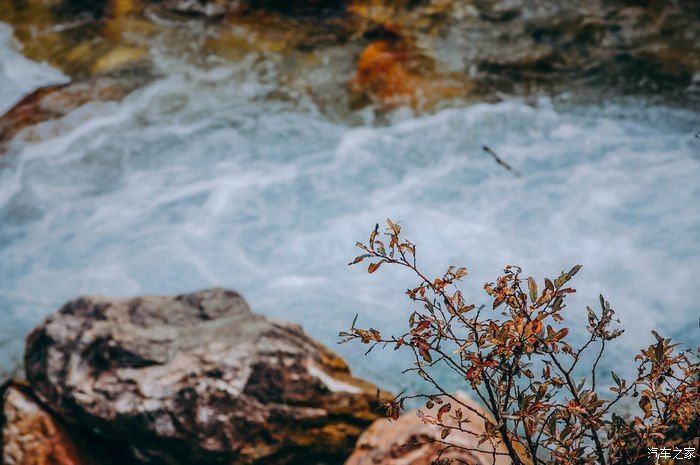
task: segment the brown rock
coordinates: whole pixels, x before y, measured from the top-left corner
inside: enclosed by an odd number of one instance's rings
[[[57,419],[43,408],[22,386],[14,384],[6,388],[3,398],[2,461],[3,465],[108,465],[113,463],[105,454],[95,450],[84,443],[85,436],[73,433]]]
[[[247,7],[247,2],[241,1],[217,0],[208,1],[204,0],[166,0],[164,6],[169,10],[181,13],[201,15],[208,17],[220,17],[230,13],[242,11]]]
[[[422,55],[407,43],[400,41],[378,40],[368,45],[359,58],[356,73],[351,84],[354,91],[364,94],[371,100],[385,107],[409,106],[415,109],[431,109],[441,100],[465,96],[473,88],[467,81],[456,76],[450,77],[436,72],[434,64],[430,59]]]
[[[49,86],[40,88],[26,96],[0,118],[0,142],[6,142],[13,138],[16,134],[26,127],[48,120],[57,118],[66,114],[70,111],[92,100],[100,101],[116,99],[119,95],[113,87],[101,85],[96,87],[85,83],[67,84]]]
[[[691,85],[700,73],[700,18],[695,1],[679,2],[628,2],[621,0],[495,0],[412,2],[412,6],[396,7],[394,2],[353,0],[348,11],[358,20],[360,32],[372,36],[395,36],[406,42],[420,44],[422,54],[431,57],[437,68],[464,73],[483,92],[516,91],[531,88],[553,91],[569,91],[581,86],[601,85],[625,90],[651,92],[670,90],[680,93],[692,93]],[[429,68],[423,68],[409,76],[414,82],[420,78],[429,79],[434,77]]]
[[[56,423],[53,418],[28,396],[15,387],[10,387],[5,393],[3,407],[4,424],[3,429],[3,446],[2,451],[3,463],[7,465],[42,465],[46,464],[65,465],[77,465],[82,463],[76,456],[75,446],[72,441]]]
[[[85,296],[68,303],[29,335],[25,357],[27,377],[38,397],[68,421],[99,431],[104,438],[129,447],[135,457],[146,463],[180,464],[280,464],[303,459],[330,458],[349,453],[358,435],[378,416],[374,412],[375,386],[352,377],[344,360],[307,336],[299,326],[253,314],[241,296],[232,291],[214,289],[175,297],[110,298]]]
[[[376,420],[359,438],[354,451],[344,465],[429,465],[438,458],[441,450],[446,447],[442,444],[434,441],[440,440],[442,428],[421,420],[416,411],[405,412],[396,422],[385,419]],[[455,401],[444,398],[446,402],[451,402],[454,410],[461,407],[463,418],[471,420],[469,428],[475,435],[454,431],[444,440],[459,447],[446,450],[441,457],[473,465],[507,465],[512,462],[505,454],[507,449],[501,444],[495,448],[488,442],[478,445],[478,436],[484,432],[484,419],[463,406],[459,407]],[[487,418],[492,418],[476,403],[465,394],[459,393],[454,396],[459,402],[480,412]],[[422,409],[423,413],[434,418],[440,405],[436,405],[433,409],[428,410]],[[493,456],[494,451],[499,455]],[[471,451],[465,449],[476,449]]]
[[[40,88],[27,95],[5,113],[0,116],[0,156],[3,152],[3,147],[20,132],[44,122],[58,119],[79,107],[92,102],[104,102],[121,100],[129,93],[149,80],[151,76],[146,72],[142,72],[138,77],[120,76],[121,77],[101,76],[77,81],[66,84],[48,86]],[[26,135],[26,139],[32,140],[39,137],[30,130]],[[53,128],[53,132],[60,132],[60,128]]]
[[[166,0],[164,6],[169,10],[181,13],[200,15],[212,18],[220,17],[230,14],[238,14],[255,10],[262,10],[294,16],[301,16],[322,17],[331,14],[338,14],[343,11],[345,0]]]

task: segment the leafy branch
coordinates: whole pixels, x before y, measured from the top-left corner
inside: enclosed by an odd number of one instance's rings
[[[459,448],[449,437],[456,433],[478,435],[479,445],[488,442],[504,451],[516,465],[591,464],[633,463],[644,458],[647,448],[666,444],[672,429],[688,430],[697,420],[700,407],[698,353],[681,349],[655,332],[656,343],[641,351],[635,360],[638,364],[637,377],[629,383],[614,372],[610,374],[614,384],[604,397],[600,392],[598,367],[608,343],[622,335],[613,309],[601,294],[598,312],[587,306],[589,337],[576,349],[568,342],[569,328],[563,326],[567,297],[576,291],[567,284],[582,268],[577,265],[553,279],[544,278],[541,287],[533,277],[523,278],[521,268],[509,264],[497,280],[483,287],[492,300],[490,307],[467,303],[458,285],[468,274],[467,268],[450,266],[442,276],[430,278],[418,267],[415,244],[401,238],[401,226],[388,219],[386,231],[381,237],[378,223],[366,242],[356,244],[363,251],[349,265],[369,262],[367,269],[371,275],[385,265],[397,265],[411,271],[419,283],[405,292],[417,309],[411,312],[407,331],[397,336],[385,336],[378,329],[357,327],[356,318],[349,330],[340,333],[343,342],[358,341],[369,346],[367,353],[378,346],[411,351],[415,362],[405,373],[415,373],[434,387],[435,393],[404,395],[384,402],[388,416],[397,419],[408,399],[423,398],[428,409],[440,403],[437,416],[420,414],[423,421],[441,427],[441,442],[446,448]],[[451,372],[468,385],[485,407],[487,415],[447,391],[431,373],[436,367]],[[624,418],[613,412],[612,407],[628,396],[639,397],[640,416]],[[589,376],[577,381],[573,378],[588,351],[595,355]],[[484,421],[483,433],[475,433],[464,414],[467,409]]]

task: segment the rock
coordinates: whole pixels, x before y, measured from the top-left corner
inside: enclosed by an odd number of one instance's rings
[[[96,75],[110,73],[116,70],[131,67],[143,60],[147,57],[148,53],[146,49],[141,47],[118,46],[96,60],[92,67],[92,73]]]
[[[9,465],[51,464],[62,465],[76,465],[85,463],[76,457],[75,446],[73,442],[57,424],[55,420],[32,399],[15,387],[9,387],[5,393],[3,401],[3,411],[4,423],[2,431],[2,459],[4,464]]]
[[[68,421],[96,431],[106,439],[130,449],[141,462],[173,465],[194,464],[285,464],[293,461],[346,456],[363,429],[378,417],[375,408],[376,387],[353,377],[343,359],[306,335],[300,326],[253,314],[241,296],[232,291],[213,289],[174,297],[109,298],[93,296],[73,300],[50,316],[28,336],[25,361],[27,379],[39,398]]]
[[[181,13],[201,15],[212,18],[224,16],[229,13],[235,13],[243,11],[247,8],[247,3],[243,1],[215,0],[211,1],[201,0],[166,0],[163,5],[169,10]]]
[[[668,90],[683,94],[691,92],[693,77],[700,72],[700,19],[696,1],[678,2],[628,2],[621,0],[556,0],[545,2],[534,0],[492,0],[415,2],[413,7],[396,9],[391,2],[370,2],[366,0],[354,0],[349,10],[357,19],[360,32],[370,36],[395,37],[402,43],[420,44],[421,53],[433,59],[437,69],[461,72],[486,93],[519,92],[523,89],[540,88],[554,92],[568,91],[583,86],[599,85],[604,87],[644,93]],[[434,77],[428,68],[420,74],[425,80]]]
[[[458,76],[448,76],[435,71],[433,61],[417,52],[412,46],[400,41],[379,40],[372,43],[364,50],[359,59],[355,76],[351,84],[354,91],[364,94],[372,101],[386,108],[406,106],[421,110],[434,108],[439,101],[466,96],[472,89],[472,84]]]
[[[528,96],[566,94],[585,103],[621,94],[658,95],[690,107],[700,101],[700,17],[697,0],[660,1],[602,0],[415,0],[407,1],[371,0],[118,0],[36,0],[16,2],[5,0],[0,7],[0,20],[11,23],[27,57],[55,65],[74,80],[82,80],[103,72],[138,67],[151,58],[145,50],[167,48],[167,55],[181,55],[206,67],[209,53],[236,62],[250,60],[249,76],[256,76],[265,67],[277,78],[269,95],[288,101],[301,101],[308,97],[329,117],[354,118],[352,110],[372,102],[380,110],[404,106],[430,111],[449,105],[500,99],[505,93]]]
[[[20,132],[24,131],[23,138],[31,141],[42,137],[39,130],[34,130],[39,124],[61,118],[77,108],[92,102],[107,102],[120,100],[132,91],[148,82],[152,77],[147,70],[131,76],[124,75],[116,76],[101,76],[75,81],[67,84],[53,85],[40,88],[27,95],[5,113],[0,116],[0,156],[7,148],[7,144]],[[60,127],[51,127],[43,132],[53,135],[62,131]]]
[[[292,16],[321,17],[338,14],[344,11],[344,0],[224,0],[166,0],[164,4],[166,9],[181,13],[200,15],[211,18],[216,18],[231,14],[239,14],[255,10],[263,10]]]
[[[445,445],[431,441],[440,440],[442,428],[422,421],[415,410],[404,413],[396,422],[386,419],[377,420],[359,437],[354,451],[344,465],[431,465]],[[478,436],[484,432],[484,419],[462,406],[463,418],[470,420],[470,430],[477,435],[471,435],[452,430],[446,441],[462,448],[450,448],[441,457],[445,459],[453,459],[455,463],[466,463],[476,465],[507,465],[512,462],[505,455],[493,455],[494,447],[488,442],[478,445]],[[482,408],[465,394],[459,393],[454,396],[463,404],[484,413]],[[427,415],[436,416],[439,404],[431,409],[422,411]],[[529,463],[520,444],[515,445],[527,464]],[[506,448],[502,444],[494,449],[499,454],[506,453]],[[467,451],[465,449],[477,449],[485,452]],[[452,401],[454,412],[458,406]],[[489,419],[490,414],[482,413]]]
[[[108,465],[116,463],[102,451],[87,444],[83,435],[77,435],[47,411],[27,392],[26,387],[16,384],[10,384],[6,389],[3,396],[2,459],[3,465]]]

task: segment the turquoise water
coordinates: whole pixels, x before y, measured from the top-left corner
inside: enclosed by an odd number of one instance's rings
[[[356,241],[365,239],[374,223],[388,217],[401,221],[406,235],[418,244],[420,261],[434,274],[450,264],[465,264],[471,272],[465,287],[475,303],[485,302],[482,284],[495,278],[504,264],[517,263],[538,278],[555,275],[577,263],[585,265],[574,282],[579,291],[569,306],[573,321],[583,321],[585,304],[595,305],[599,291],[610,300],[628,330],[608,362],[631,370],[632,350],[651,341],[649,330],[654,327],[691,345],[698,342],[700,247],[700,142],[700,114],[631,100],[595,106],[557,104],[545,99],[531,105],[515,100],[442,111],[432,116],[411,117],[399,112],[390,125],[353,127],[329,121],[314,110],[264,99],[270,85],[230,64],[203,69],[179,65],[162,69],[165,76],[117,103],[89,105],[40,130],[44,135],[36,142],[16,141],[0,162],[0,354],[4,365],[21,353],[24,334],[64,301],[81,294],[131,295],[149,293],[181,293],[211,286],[226,286],[240,291],[257,311],[299,322],[314,336],[340,351],[358,373],[397,390],[405,383],[398,375],[404,361],[391,352],[364,360],[360,346],[334,346],[338,331],[346,328],[358,312],[362,323],[403,330],[410,309],[402,291],[415,282],[405,272],[384,270],[370,277],[360,268],[348,268]],[[10,87],[11,75],[0,73],[2,105],[17,99],[29,85]],[[479,148],[486,143],[524,175],[519,178],[499,166]],[[28,73],[47,79],[43,65],[25,63]],[[0,59],[20,59],[5,44]]]

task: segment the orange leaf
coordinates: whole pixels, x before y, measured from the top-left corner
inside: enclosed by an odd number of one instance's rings
[[[368,269],[368,273],[372,274],[373,273],[380,267],[383,262],[379,261],[381,262],[373,263],[369,264]]]

